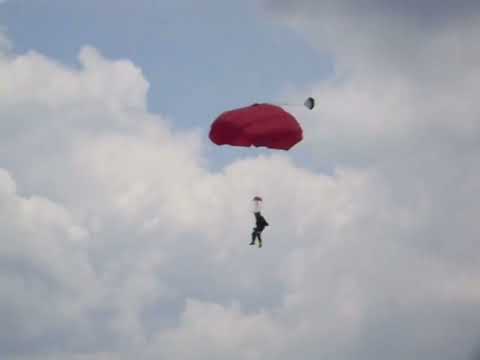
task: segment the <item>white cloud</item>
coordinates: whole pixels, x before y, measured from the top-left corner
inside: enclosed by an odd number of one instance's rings
[[[431,7],[432,18],[442,15],[442,26],[424,27],[421,22],[411,25],[409,13],[421,14],[416,7],[396,4],[400,9],[394,13],[384,11],[388,2],[377,4],[376,11],[366,12],[353,3],[346,1],[329,4],[305,1],[298,3],[284,1],[278,3],[292,11],[281,12],[291,26],[305,34],[313,45],[323,50],[329,48],[337,58],[339,66],[336,78],[312,89],[319,102],[318,111],[303,115],[307,143],[314,149],[318,163],[329,165],[338,161],[352,166],[373,168],[381,174],[392,188],[395,200],[414,211],[422,208],[429,213],[429,219],[422,224],[424,232],[416,241],[449,257],[459,255],[459,261],[464,261],[474,242],[475,233],[479,230],[474,219],[478,201],[474,201],[480,170],[476,159],[479,154],[480,132],[479,109],[476,103],[480,73],[476,64],[480,58],[480,49],[473,40],[480,34],[478,5],[472,2],[463,3],[470,9],[468,16],[460,16],[456,11],[446,12],[444,7]],[[425,7],[429,2],[425,0],[414,6]],[[451,241],[460,236],[463,241]]]
[[[113,62],[108,62],[94,49],[90,47],[84,47],[81,51],[79,56],[81,71],[64,68],[42,55],[32,51],[22,56],[4,60],[9,66],[3,66],[1,76],[4,83],[9,85],[7,93],[1,100],[3,105],[13,105],[26,101],[43,106],[59,110],[63,107],[89,103],[100,105],[113,109],[128,108],[145,110],[145,99],[148,86],[142,75],[140,70],[128,61],[120,60]]]
[[[340,162],[357,168],[370,169],[380,174],[390,190],[392,203],[403,209],[403,217],[409,225],[384,234],[380,247],[370,247],[372,240],[362,242],[363,246],[391,261],[377,266],[381,273],[400,274],[403,270],[406,281],[394,275],[394,286],[382,279],[366,299],[372,301],[389,293],[393,300],[380,299],[375,309],[385,317],[375,325],[369,340],[368,326],[377,315],[366,314],[355,358],[368,358],[371,352],[390,358],[467,358],[478,341],[478,318],[472,317],[466,321],[478,301],[475,288],[469,281],[477,276],[479,270],[471,253],[479,250],[477,235],[480,231],[476,218],[478,213],[480,168],[478,164],[480,137],[479,109],[476,103],[479,77],[477,66],[480,50],[473,40],[479,33],[479,8],[475,2],[464,2],[466,9],[446,11],[443,5],[439,10],[427,1],[408,4],[388,2],[369,2],[370,7],[347,1],[330,2],[318,1],[266,1],[279,17],[305,36],[312,44],[323,52],[328,51],[336,58],[336,78],[311,89],[318,102],[318,110],[309,114],[303,113],[306,141],[316,155],[317,165],[326,166]],[[396,248],[395,259],[389,258],[383,243],[388,240],[405,246],[410,255]],[[450,322],[462,322],[465,339],[460,339],[447,330]],[[417,333],[419,329],[430,335],[435,349],[425,349],[427,339],[409,337],[409,331]],[[360,277],[353,282],[358,289],[370,288],[368,284],[360,285],[366,278],[374,278],[359,271]],[[386,353],[385,343],[401,347],[396,354]],[[436,318],[423,315],[422,303],[431,308]],[[422,293],[421,298],[404,300],[408,293]],[[429,18],[422,19],[420,8],[429,8]],[[402,329],[395,334],[387,333],[392,326]],[[406,303],[394,307],[394,298]],[[450,279],[452,268],[461,270]],[[343,256],[332,256],[336,264]],[[411,320],[423,317],[424,324]],[[372,229],[368,224],[355,229]],[[400,284],[416,284],[414,289]],[[448,344],[448,352],[441,344]],[[376,223],[377,229],[386,229]],[[461,309],[456,316],[454,308]]]
[[[94,272],[89,263],[87,253],[88,231],[76,223],[66,209],[42,197],[22,198],[16,192],[15,182],[6,171],[0,169],[0,224],[2,228],[2,240],[0,244],[1,292],[0,311],[3,323],[1,337],[3,356],[12,355],[26,347],[41,351],[51,346],[54,337],[60,337],[70,343],[72,335],[88,337],[88,333],[82,325],[84,310],[96,295],[83,293],[86,284],[98,294]],[[66,329],[76,323],[76,329]]]
[[[269,245],[279,263],[265,263],[258,258],[255,265],[263,270],[264,276],[258,278],[255,269],[243,269],[252,256],[247,244],[252,220],[247,212],[247,203],[252,194],[260,190],[269,201],[266,210],[275,226],[271,232],[279,244],[288,244],[288,237],[313,231],[315,221],[322,219],[327,225],[331,216],[333,229],[348,220],[352,210],[341,208],[351,195],[350,187],[363,186],[363,175],[339,173],[339,185],[328,177],[315,175],[294,167],[286,157],[251,159],[231,165],[222,173],[209,173],[203,165],[201,142],[196,134],[173,133],[161,117],[147,113],[144,107],[145,83],[139,72],[127,62],[110,62],[91,49],[81,51],[84,59],[81,69],[68,69],[38,54],[31,53],[2,60],[0,73],[10,95],[2,100],[2,145],[0,157],[13,176],[6,173],[2,178],[2,193],[7,194],[2,213],[8,236],[2,242],[4,253],[2,264],[6,266],[20,258],[24,267],[13,267],[10,272],[40,285],[21,290],[30,292],[28,296],[16,289],[22,284],[14,275],[4,282],[4,288],[10,295],[2,307],[16,316],[4,318],[5,322],[18,318],[18,329],[10,336],[4,335],[5,343],[18,344],[4,350],[4,355],[13,356],[23,349],[32,356],[40,352],[51,352],[51,356],[74,358],[82,353],[99,352],[98,358],[104,358],[105,348],[116,357],[138,351],[152,336],[162,343],[163,331],[174,334],[177,330],[167,330],[180,321],[185,297],[208,302],[215,310],[234,299],[245,301],[251,311],[281,303],[283,283],[277,274],[289,252]],[[315,200],[300,191],[299,185],[324,194],[330,201],[320,208],[320,218],[311,209],[300,227],[284,223],[275,206],[291,215],[314,206]],[[131,80],[128,91],[124,92],[123,83],[110,80],[116,77]],[[37,305],[15,301],[17,297],[40,300]],[[333,215],[324,207],[337,202],[339,208]],[[124,104],[131,93],[138,95],[134,104]],[[31,317],[29,324],[17,312],[27,317],[33,312],[43,314]],[[213,352],[220,342],[212,335]],[[268,285],[277,293],[259,291]],[[49,281],[55,285],[54,291],[42,284]],[[340,195],[327,193],[338,186]],[[259,187],[258,176],[267,180]],[[145,354],[158,351],[154,345]],[[75,320],[79,325],[67,332]],[[189,322],[181,332],[189,333]],[[212,288],[211,281],[221,285]],[[239,342],[246,331],[239,333]]]

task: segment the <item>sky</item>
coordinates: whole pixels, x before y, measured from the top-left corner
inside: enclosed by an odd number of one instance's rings
[[[235,359],[368,360],[374,359],[471,360],[480,359],[480,265],[478,261],[480,225],[480,111],[477,98],[480,91],[480,7],[476,1],[418,1],[368,0],[361,3],[349,0],[158,1],[48,1],[0,0],[0,358],[11,360]],[[304,141],[289,151],[216,147],[207,139],[210,123],[223,110],[260,101],[301,101],[308,95],[317,98],[317,109],[290,108],[304,128]],[[248,247],[254,219],[248,207],[254,194],[264,197],[263,214],[271,225],[264,231],[264,248]]]

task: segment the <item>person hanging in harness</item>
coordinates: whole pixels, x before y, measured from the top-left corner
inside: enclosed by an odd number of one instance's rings
[[[254,212],[254,213],[256,221],[256,225],[253,229],[252,236],[251,234],[252,239],[249,245],[255,245],[255,242],[257,238],[258,240],[258,247],[261,248],[262,246],[262,241],[261,234],[265,228],[265,227],[270,225],[268,223],[265,219],[261,214],[260,211]]]

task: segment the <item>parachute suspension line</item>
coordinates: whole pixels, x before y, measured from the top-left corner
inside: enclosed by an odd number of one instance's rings
[[[285,102],[277,103],[277,105],[286,106],[304,106],[310,110],[312,110],[315,106],[315,99],[311,97],[309,97],[302,103],[295,103]]]
[[[283,106],[304,106],[303,104],[297,103],[288,103],[283,102],[279,103],[275,103],[278,105]]]

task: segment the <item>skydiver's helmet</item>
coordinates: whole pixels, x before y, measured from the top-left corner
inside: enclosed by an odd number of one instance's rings
[[[255,196],[252,200],[252,212],[257,213],[259,213],[260,212],[262,208],[263,202],[262,198],[258,196]]]

